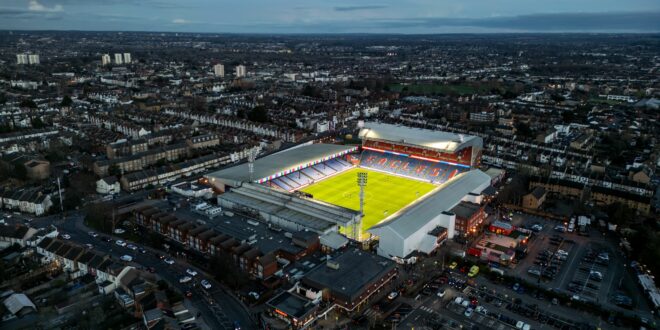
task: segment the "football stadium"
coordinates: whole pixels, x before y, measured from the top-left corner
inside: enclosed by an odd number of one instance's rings
[[[406,258],[415,252],[430,253],[446,239],[453,237],[455,216],[449,211],[461,201],[478,200],[483,190],[490,185],[490,177],[476,168],[479,164],[482,150],[482,141],[480,137],[373,122],[367,122],[360,129],[361,146],[307,143],[262,157],[250,162],[223,169],[206,176],[220,194],[217,201],[220,206],[267,223],[274,228],[290,231],[313,231],[319,234],[321,241],[331,245],[339,233],[355,241],[379,240],[378,251],[381,255],[394,258]],[[364,189],[363,212],[360,212],[360,188],[358,184],[358,173],[366,173],[367,179]]]

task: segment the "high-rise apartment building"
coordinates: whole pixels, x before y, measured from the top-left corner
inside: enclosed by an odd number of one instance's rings
[[[18,54],[16,55],[17,59],[17,64],[21,65],[22,64],[28,64],[28,55],[26,54]]]
[[[116,53],[114,54],[115,60],[115,64],[123,64],[123,57],[121,53]]]
[[[213,66],[215,76],[219,77],[223,77],[225,76],[224,65],[222,64],[217,64]]]
[[[235,74],[237,78],[244,77],[246,76],[246,67],[243,65],[238,65],[235,69]]]
[[[109,54],[105,54],[101,56],[102,65],[107,65],[111,64],[111,58]]]
[[[130,53],[124,53],[123,56],[124,63],[129,64],[132,62],[131,55]]]
[[[28,60],[29,64],[34,65],[40,64],[40,59],[39,55],[35,54],[31,54],[29,55],[28,56]]]

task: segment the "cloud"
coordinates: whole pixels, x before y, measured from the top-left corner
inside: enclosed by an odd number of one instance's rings
[[[351,11],[368,10],[375,10],[387,8],[387,6],[385,5],[357,5],[355,6],[340,6],[334,7],[334,11],[345,12]]]
[[[514,16],[508,16],[481,18],[460,18],[440,17],[401,19],[375,19],[370,22],[372,26],[389,30],[395,30],[405,28],[413,28],[423,30],[434,30],[446,28],[477,28],[487,32],[510,31],[529,32],[660,32],[660,12],[605,12],[603,13],[568,13],[534,14]]]
[[[172,23],[177,24],[185,24],[190,23],[189,21],[181,18],[177,18],[172,20]]]
[[[59,12],[63,11],[63,6],[59,4],[57,4],[50,8],[43,5],[37,1],[35,0],[30,0],[28,4],[28,9],[29,11],[38,12]]]

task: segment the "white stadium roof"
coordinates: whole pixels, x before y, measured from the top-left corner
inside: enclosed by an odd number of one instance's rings
[[[489,176],[480,170],[473,170],[461,174],[438,188],[429,195],[411,206],[401,210],[390,219],[371,228],[368,231],[376,235],[382,230],[390,230],[396,233],[400,237],[404,239],[412,235],[422,228],[430,221],[441,213],[450,210],[459,203],[469,193],[482,190],[489,186],[491,180]]]
[[[358,148],[354,146],[327,144],[309,144],[284,150],[258,159],[254,161],[254,170],[253,177],[254,181],[301,166],[305,166],[312,162],[318,161],[330,156],[348,152]],[[206,177],[212,180],[219,180],[228,185],[232,186],[236,186],[243,182],[250,182],[250,177],[248,167],[248,163],[243,163],[238,165],[207,174]]]
[[[463,135],[447,132],[396,125],[374,122],[366,122],[360,131],[359,137],[363,139],[368,139],[389,141],[411,145],[416,145],[431,149],[447,152],[454,152],[470,146],[475,146],[482,147],[483,141],[480,137],[469,135]]]

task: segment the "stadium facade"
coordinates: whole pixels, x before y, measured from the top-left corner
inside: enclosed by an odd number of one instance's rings
[[[353,146],[308,143],[257,159],[251,165],[243,164],[208,174],[207,179],[221,193],[217,200],[222,207],[250,215],[289,231],[310,230],[322,235],[335,234],[341,228],[348,228],[361,225],[361,214],[357,211],[317,200],[300,190],[356,167],[360,167],[378,171],[391,175],[433,183],[436,187],[430,192],[418,198],[410,204],[389,215],[381,222],[366,230],[379,242],[378,253],[387,258],[406,259],[418,253],[432,253],[445,239],[454,237],[455,215],[449,211],[463,200],[475,200],[490,184],[490,177],[478,169],[482,150],[482,140],[478,137],[372,122],[368,122],[360,129],[361,147]],[[361,239],[363,235],[348,238]]]

